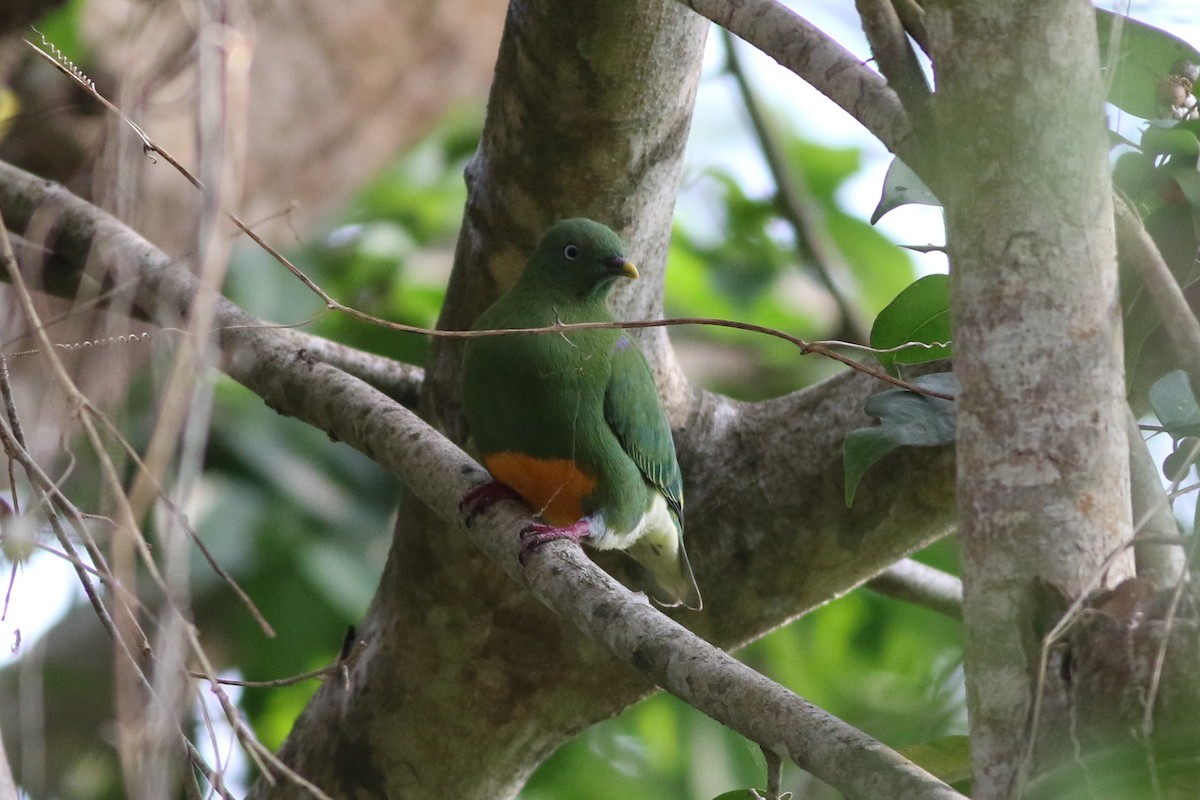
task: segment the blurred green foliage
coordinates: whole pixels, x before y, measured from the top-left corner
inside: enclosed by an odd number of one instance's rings
[[[42,46],[42,37],[78,65],[92,60],[87,45],[79,34],[83,10],[87,0],[69,0],[43,17],[37,23],[35,32],[27,38]],[[48,45],[43,45],[44,49],[49,49]]]
[[[665,308],[667,316],[711,317],[752,321],[811,341],[841,335],[846,323],[838,315],[836,305],[817,277],[817,258],[781,213],[775,191],[753,194],[728,170],[707,170],[704,178],[685,190],[699,196],[690,205],[709,209],[718,226],[677,218],[668,260]],[[910,257],[870,224],[841,208],[838,193],[862,166],[862,154],[852,148],[831,148],[803,140],[788,131],[783,142],[790,169],[800,174],[812,197],[813,207],[807,210],[824,230],[854,280],[853,294],[866,318],[872,319],[916,276]],[[769,398],[809,385],[841,368],[832,362],[800,354],[796,347],[784,341],[717,327],[672,328],[671,335],[694,379],[707,388],[747,400]],[[721,359],[712,359],[713,349],[726,355]],[[687,359],[691,351],[700,352],[694,362]]]

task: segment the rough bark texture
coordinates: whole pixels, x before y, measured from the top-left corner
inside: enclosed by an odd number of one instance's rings
[[[1200,766],[1195,755],[1200,747],[1196,720],[1200,712],[1200,688],[1195,677],[1200,669],[1200,617],[1193,587],[1154,591],[1150,583],[1132,578],[1109,592],[1102,593],[1073,617],[1069,628],[1050,652],[1041,705],[1041,721],[1026,762],[1037,771],[1025,786],[1026,800],[1072,800],[1076,798],[1158,798],[1180,800],[1194,797],[1200,781]]]
[[[1023,768],[1031,771],[1026,797],[1092,796],[1117,784],[1118,796],[1190,797],[1195,787],[1195,606],[1126,584],[1076,613],[1040,675],[1041,636],[1128,537],[1128,497],[1111,218],[1090,7],[1080,0],[998,6],[978,1],[930,5],[928,20],[940,91],[935,109],[945,145],[945,173],[928,180],[947,201],[961,395],[959,476],[965,557],[968,681],[978,798],[1011,796]],[[614,589],[567,545],[554,545],[522,571],[514,561],[521,510],[504,505],[479,523],[498,538],[469,542],[455,516],[456,498],[481,475],[446,439],[336,368],[378,369],[291,332],[255,329],[253,320],[218,302],[218,316],[239,328],[223,335],[227,371],[284,413],[295,414],[376,458],[410,485],[384,578],[359,632],[371,645],[353,666],[350,685],[326,684],[300,719],[282,756],[336,797],[511,798],[539,760],[581,728],[619,710],[651,689],[646,680],[533,600],[530,589],[550,605],[574,598],[572,620],[616,650],[597,592]],[[669,219],[703,38],[702,25],[672,4],[582,2],[569,11],[545,0],[513,4],[483,145],[468,174],[472,192],[443,325],[464,327],[512,278],[538,233],[561,215],[588,214],[617,226],[647,276],[621,296],[625,316],[651,316],[658,311]],[[689,545],[708,606],[680,620],[720,647],[735,647],[855,585],[948,528],[953,510],[948,452],[906,452],[869,473],[852,511],[843,504],[840,451],[846,430],[867,423],[858,410],[871,381],[848,375],[773,402],[744,405],[694,390],[681,378],[662,331],[647,339],[675,428],[687,483]],[[67,269],[137,269],[144,299],[170,296],[174,314],[192,305],[187,273],[60,192],[0,168],[0,212],[15,230],[28,233],[35,209]],[[844,88],[845,100],[898,152],[913,145],[892,93],[850,60],[813,58],[814,32],[774,35],[791,18],[772,3],[695,3],[691,6],[770,35],[748,37],[795,49],[795,63]],[[441,344],[427,380],[406,374],[405,397],[421,387],[426,415],[460,442],[466,437],[457,408],[457,347]],[[632,661],[687,698],[713,676],[695,682],[660,638],[633,646]],[[855,769],[855,752],[831,725],[824,740],[792,756]],[[1153,783],[1099,784],[1129,765],[1178,763],[1183,773],[1161,772]],[[851,796],[899,797],[885,777],[876,786],[845,788]],[[256,788],[259,797],[307,796],[283,780]],[[643,630],[632,613],[620,619],[634,641]],[[1028,726],[1036,696],[1041,725]],[[603,563],[621,574],[620,557]]]
[[[965,648],[976,795],[980,799],[1013,797],[1035,695],[1042,636],[1067,606],[1102,578],[1104,559],[1130,539],[1128,462],[1112,210],[1093,8],[1083,0],[1039,0],[1000,4],[978,1],[931,4],[926,15],[938,83],[935,112],[944,149],[946,221],[951,264],[956,374],[960,380],[958,439],[958,500],[963,553]],[[1125,574],[1128,561],[1122,557],[1106,577],[1113,581]]]

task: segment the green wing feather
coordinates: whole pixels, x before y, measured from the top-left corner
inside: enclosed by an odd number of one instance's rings
[[[658,398],[652,374],[640,349],[626,334],[622,334],[612,354],[610,379],[605,394],[605,418],[623,448],[649,482],[661,492],[682,523],[683,495],[682,478],[667,417]]]

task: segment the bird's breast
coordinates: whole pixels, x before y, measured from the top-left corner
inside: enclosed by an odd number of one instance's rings
[[[484,464],[494,478],[514,490],[547,522],[556,526],[567,526],[583,517],[582,499],[593,493],[597,482],[596,477],[585,473],[573,460],[540,458],[512,451],[503,451],[484,456]]]

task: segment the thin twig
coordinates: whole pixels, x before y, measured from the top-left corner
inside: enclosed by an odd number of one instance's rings
[[[930,347],[925,343],[915,342],[881,350],[854,343],[835,340],[808,341],[774,328],[743,321],[704,317],[686,317],[649,320],[556,324],[548,326],[494,330],[441,330],[400,323],[376,317],[344,304],[334,298],[282,254],[269,250],[291,272],[326,303],[327,308],[367,323],[393,331],[442,338],[465,339],[489,336],[527,334],[560,334],[574,330],[609,329],[632,329],[694,325],[722,327],[767,335],[793,344],[804,354],[817,354],[837,361],[853,369],[900,388],[927,396],[953,400],[952,396],[919,386],[891,375],[885,371],[838,353],[834,348],[845,347],[868,352],[891,352],[909,347]],[[365,365],[347,357],[339,357],[336,345],[321,350],[321,343],[313,338],[314,356],[330,355],[328,362],[338,367],[345,364],[348,373],[358,376]],[[287,328],[291,325],[271,325],[256,320],[253,326]],[[407,389],[415,378],[410,376],[400,384]],[[0,173],[16,169],[0,165]],[[229,331],[235,328],[214,328],[214,332]],[[264,247],[271,247],[262,241]]]
[[[91,540],[81,515],[29,455],[22,443],[17,442],[5,419],[0,419],[0,437],[7,451],[19,460],[34,484],[49,495],[55,503],[46,505],[48,518],[63,548],[71,557],[82,585],[102,624],[108,632],[125,664],[130,668],[137,684],[153,702],[158,702],[157,693],[141,665],[141,657],[151,655],[147,637],[141,629],[132,606],[137,600],[111,572],[103,556]],[[0,254],[24,311],[33,323],[42,346],[50,354],[50,362],[65,390],[79,409],[87,408],[90,404],[78,391],[55,354],[37,315],[13,254],[6,226],[0,215]],[[84,540],[95,565],[103,573],[111,595],[117,603],[118,618],[111,614],[93,585],[69,538],[61,527],[55,508],[55,504],[62,504],[73,513],[77,529]],[[129,510],[113,467],[87,414],[79,414],[79,418],[98,457],[107,482],[116,491],[119,510],[128,523]],[[139,545],[149,574],[168,599],[168,605],[178,613],[145,543],[138,534],[134,526],[125,533]],[[186,752],[199,769],[205,764],[181,728],[175,729]],[[138,642],[136,654],[125,634],[126,629],[135,634]],[[185,618],[194,651],[200,649],[192,628]],[[204,660],[202,649],[195,655]],[[117,536],[122,535],[119,524]]]
[[[1161,684],[1161,680],[1175,619],[1186,592],[1192,585],[1186,576],[1191,572],[1197,548],[1197,537],[1194,533],[1186,546],[1182,568],[1183,577],[1176,581],[1163,620],[1163,633],[1156,652],[1150,675],[1150,682],[1145,695],[1141,732],[1145,741],[1149,741],[1154,728],[1154,711]],[[1200,520],[1200,506],[1198,506],[1194,520]]]
[[[186,750],[190,761],[205,778],[214,791],[224,800],[237,800],[224,785],[223,779],[220,772],[214,770],[210,767],[190,740],[185,740]]]
[[[286,678],[263,681],[254,681],[219,678],[212,678],[200,672],[189,671],[189,676],[197,679],[213,681],[220,685],[250,688],[279,688],[293,685],[309,680],[323,678],[327,676],[341,674],[355,663],[369,645],[366,640],[359,639],[355,641],[347,654],[339,657],[331,664]]]
[[[0,438],[9,457],[21,464],[32,485],[56,501],[47,504],[47,518],[60,544],[71,559],[86,595],[103,623],[111,635],[116,635],[115,625],[104,601],[82,567],[83,562],[66,532],[56,511],[57,502],[70,504],[51,479],[45,475],[27,451],[24,436],[19,427],[13,427],[6,418],[0,426]],[[95,567],[102,575],[104,580],[112,586],[114,582],[102,553],[86,533],[86,527],[80,518],[77,527]],[[0,215],[0,255],[10,279],[19,278],[19,272],[2,215]],[[11,390],[5,374],[0,382],[0,388],[6,396],[6,405],[11,404]]]
[[[7,357],[0,351],[0,392],[3,396],[4,411],[11,429],[17,442],[23,444],[25,439],[20,419],[17,413],[12,392]],[[7,463],[9,485],[13,490],[11,494],[12,500],[12,510],[14,514],[19,516],[21,512],[19,496],[15,490],[16,486],[13,462],[10,458]]]
[[[423,368],[383,356],[364,352],[313,334],[297,330],[294,335],[303,340],[298,344],[306,354],[363,380],[409,408],[417,404],[424,373]],[[83,308],[106,308],[115,297],[127,297],[129,292],[138,283],[136,278],[110,287],[102,292],[98,291],[86,301],[76,301],[72,309],[43,319],[43,326],[48,329],[58,322],[69,318]],[[55,259],[54,253],[30,242],[22,236],[10,235],[20,263]],[[141,342],[150,333],[138,333],[108,338],[100,342],[118,344],[136,339]],[[135,305],[124,313],[142,322],[151,322],[151,314]],[[7,354],[11,358],[41,355],[42,349],[33,348]],[[294,329],[312,322],[316,317],[293,323],[273,323],[273,327]],[[187,335],[186,330],[160,325],[157,331]],[[54,287],[43,285],[42,289],[48,293],[73,299],[68,293],[53,291]],[[56,344],[57,349],[76,349],[74,344]],[[64,261],[61,269],[75,269]],[[7,280],[6,275],[0,275],[0,280]]]
[[[1049,671],[1049,662],[1052,651],[1082,617],[1082,611],[1118,560],[1124,556],[1126,550],[1143,542],[1138,537],[1156,512],[1156,508],[1151,507],[1144,510],[1140,518],[1136,519],[1131,539],[1112,548],[1098,567],[1090,576],[1086,584],[1070,604],[1059,619],[1043,637],[1039,655],[1038,672],[1028,729],[1028,735],[1020,767],[1021,775],[1026,774],[1033,764],[1037,743],[1043,702],[1045,697],[1045,677]],[[1178,537],[1159,534],[1149,534],[1144,543],[1174,544]],[[1179,487],[1184,476],[1180,475],[1172,481],[1166,492],[1166,497],[1173,497],[1187,490]],[[1194,552],[1196,536],[1189,538],[1184,567],[1190,564]],[[1183,579],[1176,582],[1172,603],[1176,603],[1188,581]],[[1165,648],[1168,637],[1164,637],[1161,647]],[[1149,707],[1153,707],[1153,698],[1149,698]],[[1161,650],[1159,654],[1160,660],[1166,650]]]
[[[276,633],[259,608],[231,574],[217,562],[193,526],[189,524],[184,513],[173,500],[169,498],[165,489],[151,472],[138,452],[124,437],[106,416],[100,414],[89,405],[85,411],[93,416],[110,431],[117,443],[134,462],[140,473],[150,481],[159,501],[174,517],[190,540],[197,548],[215,574],[228,585],[235,595],[255,620],[267,638],[274,638]]]

